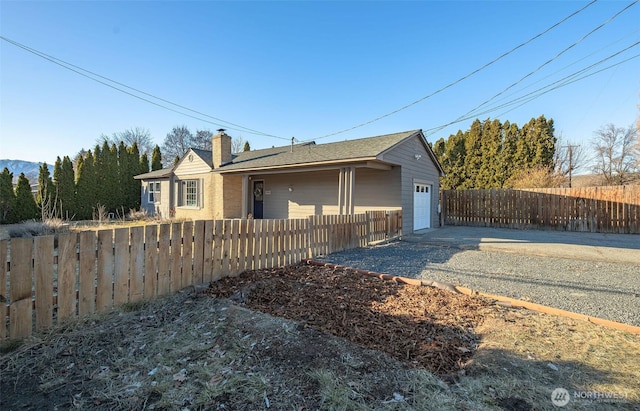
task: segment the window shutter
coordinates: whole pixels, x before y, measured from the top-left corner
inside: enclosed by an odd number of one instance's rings
[[[197,191],[198,189],[198,196],[199,200],[200,208],[204,208],[204,179],[201,178],[199,181]]]

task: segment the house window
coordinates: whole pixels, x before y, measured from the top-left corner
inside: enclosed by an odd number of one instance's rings
[[[159,182],[150,182],[148,186],[149,192],[149,202],[152,203],[159,203],[161,198],[160,192],[161,190],[161,183]]]
[[[182,182],[182,196],[181,194],[182,201],[181,205],[191,207],[196,207],[199,205],[198,180],[186,180]]]

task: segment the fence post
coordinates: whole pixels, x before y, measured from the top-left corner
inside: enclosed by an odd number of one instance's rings
[[[51,327],[53,323],[53,285],[54,251],[54,236],[51,235],[47,236],[39,236],[34,238],[34,269],[35,291],[36,330],[41,331]],[[92,281],[91,286],[92,294],[94,285]],[[95,252],[91,255],[95,256]]]
[[[7,288],[7,272],[8,240],[0,240],[0,310],[1,308],[0,317],[0,340],[7,338],[7,320],[6,316],[8,311],[8,307],[5,303],[8,301]]]
[[[21,338],[30,336],[32,332],[32,252],[33,238],[15,238],[11,240],[10,249],[10,270],[9,270],[11,282],[10,287],[10,312],[9,333],[11,338]]]

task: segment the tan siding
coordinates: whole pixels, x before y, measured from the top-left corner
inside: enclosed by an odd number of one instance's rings
[[[400,183],[401,173],[400,167],[394,167],[391,171],[363,168],[357,168],[355,175],[355,191],[354,195],[355,213],[360,213],[369,210],[385,210],[401,208],[401,187]]]
[[[188,152],[180,163],[174,171],[175,175],[180,176],[205,173],[211,171],[211,167],[198,156],[192,152]],[[193,161],[189,161],[189,156],[193,154]]]
[[[170,179],[166,178],[165,179],[143,180],[141,183],[141,208],[145,209],[149,215],[164,218],[169,218],[169,210],[171,206],[170,183]],[[159,181],[161,185],[160,201],[153,203],[149,202],[149,184],[154,183]]]
[[[329,214],[337,214],[338,192],[338,170],[329,170],[310,173],[293,174],[281,174],[262,176],[255,176],[253,180],[264,180],[264,218],[303,218],[310,215]],[[290,186],[293,191],[288,191]]]
[[[181,197],[180,188],[180,183],[174,185],[175,195],[175,217],[195,220],[200,219],[211,219],[215,209],[213,206],[213,191],[211,167],[197,155],[190,150],[173,172],[179,181],[190,180],[198,180],[198,191],[199,201],[198,206],[192,207],[180,206]],[[192,155],[192,162],[188,159]]]
[[[385,155],[383,160],[393,163],[402,165],[401,188],[403,215],[403,232],[408,233],[413,231],[413,182],[415,178],[424,181],[433,182],[431,201],[431,227],[439,227],[438,207],[439,194],[439,176],[438,169],[432,161],[423,145],[418,137],[408,140]],[[421,156],[418,160],[414,157],[417,153]]]

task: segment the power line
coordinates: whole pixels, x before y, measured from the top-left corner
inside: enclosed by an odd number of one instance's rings
[[[397,109],[368,121],[359,124],[352,127],[318,137],[313,140],[317,140],[337,135],[365,126],[378,121],[382,119],[398,113],[440,93],[474,75],[528,44],[532,42],[555,28],[566,21],[578,14],[597,2],[597,0],[592,0],[590,3],[554,24],[540,33],[499,56],[475,70],[464,76],[429,94],[423,97]]]
[[[633,59],[640,57],[640,53],[636,55],[632,56],[627,59],[597,71],[558,85],[550,89],[543,91],[544,89],[549,87],[549,85],[536,90],[528,95],[539,91],[539,93],[530,97],[523,101],[525,95],[501,105],[487,109],[483,112],[467,116],[445,124],[440,126],[425,130],[425,135],[431,135],[441,130],[450,125],[452,125],[462,121],[468,120],[483,114],[487,114],[500,108],[504,108],[517,103],[518,105],[500,114],[499,117],[547,93],[597,74],[615,67]]]
[[[500,92],[484,102],[477,106],[473,109],[462,115],[462,117],[469,115],[484,106],[510,89],[521,83],[523,81],[540,70],[583,41],[588,37],[612,21],[621,14],[637,3],[640,0],[635,0],[611,17],[606,21],[595,28],[574,43],[567,47],[550,59],[512,84],[507,87]]]
[[[533,82],[519,90],[503,96],[496,101],[503,101],[507,100],[513,96],[518,95],[519,92],[530,88],[539,83],[543,83],[546,79],[550,78],[559,73],[597,54],[601,51],[612,46],[628,37],[635,36],[640,30],[637,30],[599,49],[592,52],[579,59],[574,61],[558,70],[543,77]],[[602,60],[603,61],[609,59],[611,56],[603,60]],[[637,45],[635,43],[630,47]],[[619,52],[613,55],[621,54]],[[586,70],[587,69],[583,69],[578,72]],[[624,51],[631,47],[622,50]],[[600,62],[593,64],[595,65]]]
[[[278,136],[266,133],[233,123],[207,114],[170,101],[127,85],[96,73],[42,52],[13,40],[0,35],[1,39],[11,44],[68,70],[106,86],[138,99],[173,112],[201,121],[214,125],[262,136],[288,140],[288,138]],[[177,110],[138,95],[115,86],[113,84],[123,87],[162,102],[213,120],[216,122],[208,120],[186,113]],[[98,80],[102,79],[106,81]]]
[[[469,113],[445,124],[425,130],[425,134],[431,135],[451,125],[476,117],[480,115],[487,114],[501,108],[505,108],[518,103],[518,106],[512,108],[508,111],[501,114],[505,114],[512,110],[525,104],[547,93],[558,89],[565,86],[610,69],[625,63],[633,59],[640,57],[639,53],[626,59],[596,71],[577,78],[577,76],[588,71],[605,62],[632,48],[640,45],[639,41],[601,60],[571,74],[563,78],[524,95],[511,100],[505,103],[487,109],[481,112]]]
[[[572,80],[570,81],[566,81],[563,83],[550,89],[533,96],[520,104],[506,111],[497,116],[500,117],[529,102],[540,96],[552,91],[570,84],[574,83],[602,72],[616,67],[629,61],[640,57],[640,54],[637,54],[619,62],[606,67],[594,72]],[[548,85],[544,88],[549,87]]]

